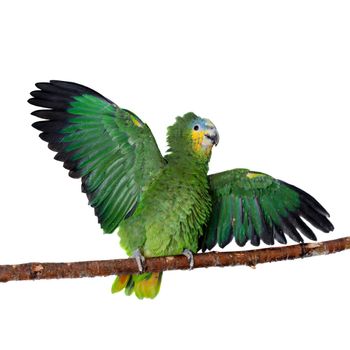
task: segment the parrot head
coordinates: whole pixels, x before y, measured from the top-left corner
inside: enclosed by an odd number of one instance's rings
[[[168,129],[168,142],[170,147],[170,151],[178,150],[190,152],[200,157],[209,158],[214,145],[218,145],[219,141],[219,134],[214,124],[209,119],[205,119],[197,116],[193,113],[187,113],[182,117],[178,117],[175,124]]]

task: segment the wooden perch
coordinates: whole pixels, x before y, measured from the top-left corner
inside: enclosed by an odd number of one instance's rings
[[[343,251],[350,248],[350,236],[336,240],[324,242],[254,250],[234,252],[214,252],[199,254],[194,256],[195,268],[221,267],[247,265],[245,266],[254,267],[258,264],[318,256],[331,254]],[[104,276],[130,274],[134,274],[138,273],[138,268],[134,259],[124,259],[122,260],[92,261],[88,262],[62,263],[32,263],[17,265],[4,265],[0,266],[0,282],[27,280],[58,279],[69,278],[99,277]],[[145,272],[157,272],[169,270],[185,270],[189,268],[189,262],[185,256],[173,256],[169,257],[153,258],[146,259]]]

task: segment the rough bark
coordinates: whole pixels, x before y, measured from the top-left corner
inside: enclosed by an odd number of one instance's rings
[[[283,247],[234,252],[213,252],[194,255],[194,268],[224,267],[245,265],[253,268],[258,264],[318,256],[331,254],[343,251],[350,248],[350,237],[340,239],[331,241],[307,244],[287,246]],[[0,282],[31,280],[96,277],[126,274],[133,274],[138,273],[138,268],[134,259],[124,259],[120,260],[94,261],[85,262],[63,263],[31,263],[16,265],[4,265],[0,266]],[[189,268],[189,263],[186,257],[182,256],[169,256],[171,257],[152,258],[146,259],[145,268],[145,272],[155,272],[171,270],[184,270]]]

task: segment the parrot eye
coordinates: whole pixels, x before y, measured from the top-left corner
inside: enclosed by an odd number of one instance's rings
[[[195,125],[193,129],[196,131],[198,131],[199,130],[199,126],[197,125]]]

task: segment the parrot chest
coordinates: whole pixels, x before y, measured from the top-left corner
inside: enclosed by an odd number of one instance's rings
[[[208,182],[206,174],[200,175],[195,173],[185,174],[177,172],[165,172],[145,192],[134,215],[128,219],[124,221],[120,228],[119,233],[121,240],[121,244],[129,254],[141,247],[145,256],[157,256],[181,254],[184,249],[189,249],[195,252],[198,250],[198,242],[199,238],[203,233],[203,227],[208,220],[211,209],[211,200],[208,188]]]

